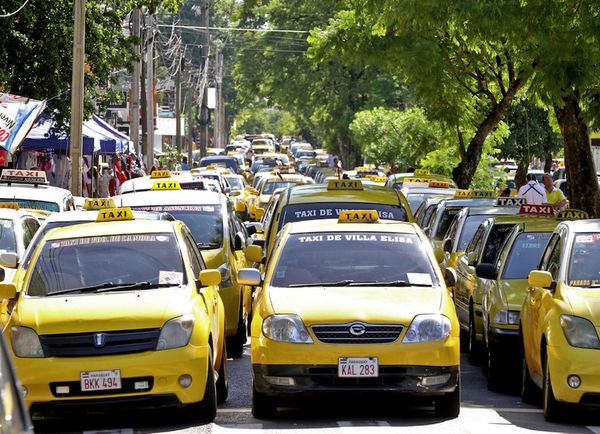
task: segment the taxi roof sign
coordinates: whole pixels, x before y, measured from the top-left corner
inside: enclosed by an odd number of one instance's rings
[[[430,180],[429,181],[429,187],[432,188],[450,188],[450,183],[446,181]]]
[[[375,176],[371,178],[370,178],[373,182],[380,183],[386,183],[387,181],[387,177],[381,176]]]
[[[589,215],[587,212],[577,209],[564,209],[566,210],[559,211],[556,216],[557,220],[580,220],[589,219]]]
[[[496,202],[496,206],[499,207],[514,207],[519,206],[526,204],[526,199],[523,197],[498,197]]]
[[[344,210],[339,213],[338,223],[374,223],[379,221],[379,216],[377,210]]]
[[[96,222],[104,222],[121,221],[134,220],[133,212],[130,208],[124,207],[126,208],[110,208],[99,210]]]
[[[110,208],[116,208],[114,200],[110,198],[86,198],[84,204],[83,208],[86,210],[96,210]]]
[[[167,181],[155,181],[152,186],[151,190],[181,190],[181,186],[179,182],[174,180],[171,180]]]
[[[519,210],[519,215],[539,216],[548,217],[554,217],[554,208],[550,204],[545,205],[523,204]]]
[[[426,169],[416,169],[414,172],[414,176],[419,177],[424,176],[428,176],[431,174],[430,170]]]
[[[404,178],[403,180],[403,184],[428,184],[429,186],[430,181],[429,179],[423,178],[409,177],[411,178]]]
[[[18,210],[20,209],[20,205],[18,203],[14,202],[3,202],[1,203],[0,204],[0,208],[2,208]]]
[[[455,191],[455,198],[493,198],[497,196],[497,194],[495,191],[479,190],[469,190],[459,189]]]
[[[9,184],[12,183],[28,184],[37,185],[47,185],[48,183],[45,171],[30,170],[3,169],[0,175],[0,182]]]
[[[342,180],[330,180],[328,183],[327,190],[363,190],[363,186],[362,181],[356,179],[348,180],[340,179]]]
[[[171,176],[171,172],[168,170],[154,170],[150,175],[150,179],[170,178]]]

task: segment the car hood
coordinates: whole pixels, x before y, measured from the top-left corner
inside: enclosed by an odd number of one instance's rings
[[[135,329],[160,328],[168,320],[189,312],[192,306],[191,291],[187,288],[159,288],[161,289],[93,294],[84,294],[26,298],[19,301],[16,313],[15,324],[33,328],[39,334],[52,334]]]
[[[527,279],[511,279],[509,280],[503,280],[498,282],[501,293],[502,300],[509,310],[518,311],[520,312],[527,293],[528,282]]]
[[[277,314],[295,314],[301,317],[306,325],[318,323],[343,323],[351,321],[357,321],[381,323],[401,323],[407,326],[418,313],[437,313],[441,310],[442,293],[440,288],[410,287],[338,287],[280,288],[269,288],[269,296],[273,312]]]
[[[584,288],[579,289],[565,289],[561,291],[564,298],[570,305],[572,310],[572,314],[578,316],[591,320],[596,327],[600,327],[600,289]]]

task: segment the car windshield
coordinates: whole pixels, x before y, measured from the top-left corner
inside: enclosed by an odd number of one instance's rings
[[[6,202],[17,203],[20,208],[39,210],[47,211],[52,212],[59,212],[60,208],[58,203],[38,200],[21,199],[13,198],[0,198],[0,202]]]
[[[264,186],[261,194],[272,194],[276,189],[280,189],[280,188],[284,189],[292,187],[297,185],[299,183],[296,181],[275,181],[273,182],[267,182]]]
[[[578,233],[575,237],[573,244],[567,281],[570,286],[578,286],[582,287],[591,286],[600,286],[600,272],[598,266],[598,259],[600,256],[600,233]]]
[[[428,198],[436,194],[432,193],[409,193],[405,196],[409,204],[411,210],[413,214],[414,214],[420,205]]]
[[[179,285],[186,283],[182,259],[175,237],[172,233],[146,233],[72,238],[46,241],[37,258],[32,264],[31,276],[27,288],[27,294],[31,296],[49,296],[69,292],[83,292],[93,288],[107,290],[120,288],[144,283],[148,289],[170,283]]]
[[[530,271],[536,269],[540,261],[541,256],[552,233],[548,232],[531,232],[529,233],[522,233],[518,235],[512,246],[505,265],[502,278],[505,279],[526,279]]]
[[[17,245],[13,221],[8,219],[0,219],[0,251],[9,252],[17,252]]]
[[[281,287],[312,285],[336,286],[368,284],[377,285],[386,283],[392,286],[434,286],[436,280],[432,265],[419,238],[414,234],[366,232],[328,232],[324,233],[299,234],[291,235],[286,241],[273,274],[271,285]]]
[[[313,203],[307,204],[289,205],[284,208],[280,219],[279,230],[287,223],[298,221],[338,218],[340,211],[347,210],[377,210],[379,214],[379,218],[387,220],[407,221],[408,217],[406,212],[401,206],[397,205],[378,204],[359,202],[332,202],[330,203]]]
[[[223,241],[223,221],[220,205],[156,205],[154,206],[135,206],[130,208],[137,210],[163,212],[167,212],[176,219],[184,222],[190,230],[193,237],[199,248],[205,248],[209,249],[222,247]]]
[[[242,190],[244,187],[242,180],[239,177],[235,176],[228,176],[226,178],[230,185],[233,191],[234,190]]]
[[[484,215],[473,215],[467,217],[462,228],[459,239],[458,244],[458,251],[466,249],[479,225],[485,218],[490,216]]]
[[[437,228],[434,229],[436,233],[433,233],[433,238],[437,240],[442,240],[445,236],[446,233],[452,222],[459,212],[460,212],[461,208],[445,208],[442,212]]]

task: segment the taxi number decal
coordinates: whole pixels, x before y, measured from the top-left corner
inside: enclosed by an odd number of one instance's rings
[[[180,211],[186,211],[209,212],[215,212],[215,206],[202,206],[184,205],[179,206],[147,206],[135,207],[136,210],[145,211],[159,212]]]
[[[413,244],[413,240],[404,236],[394,235],[376,235],[354,234],[329,234],[327,235],[299,236],[298,239],[301,243],[320,242],[327,241],[369,241]]]
[[[91,237],[52,241],[51,244],[51,248],[57,248],[73,246],[84,245],[99,243],[108,243],[131,242],[153,242],[158,241],[160,242],[168,240],[168,237],[156,235],[150,235],[141,234],[137,235],[119,235],[107,236]]]
[[[329,216],[334,217],[339,217],[339,215],[342,211],[346,211],[346,209],[320,209],[318,210],[309,210],[295,211],[294,215],[296,219],[300,219],[314,217],[325,217]],[[379,217],[381,219],[394,219],[394,215],[392,212],[382,211],[378,211]]]

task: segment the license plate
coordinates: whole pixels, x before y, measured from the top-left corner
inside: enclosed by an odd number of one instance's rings
[[[80,373],[81,387],[82,392],[106,390],[121,389],[121,382],[120,369],[115,370],[93,371],[83,371]]]
[[[366,357],[354,358],[340,357],[338,363],[338,377],[345,378],[361,378],[378,377],[378,357]]]

